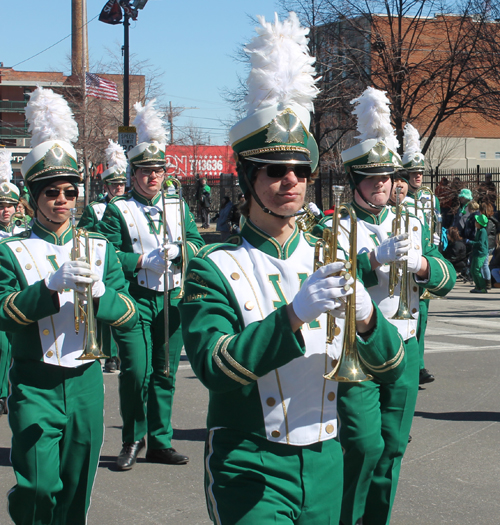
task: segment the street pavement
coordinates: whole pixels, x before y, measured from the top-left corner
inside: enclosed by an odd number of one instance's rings
[[[500,379],[500,288],[485,295],[469,294],[470,285],[458,284],[448,298],[431,301],[425,356],[426,366],[436,377],[436,381],[420,390],[412,431],[413,440],[409,445],[402,465],[400,481],[391,523],[395,525],[469,525],[498,524],[500,520],[500,451],[500,396],[497,391]],[[207,525],[211,523],[207,516],[203,492],[203,454],[208,393],[192,373],[187,357],[183,356],[178,375],[173,418],[175,449],[190,456],[190,464],[183,466],[168,466],[145,463],[143,452],[135,467],[129,472],[116,472],[115,459],[121,447],[121,422],[118,406],[118,374],[105,374],[106,399],[105,416],[106,433],[88,520],[89,525],[147,525],[151,524],[186,525]],[[0,417],[0,494],[6,494],[15,482],[9,459],[10,435],[7,416]],[[11,523],[5,506],[0,504],[0,525]]]

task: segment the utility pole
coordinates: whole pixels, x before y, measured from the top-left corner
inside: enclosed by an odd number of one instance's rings
[[[123,23],[124,27],[124,44],[122,48],[122,51],[124,59],[123,93],[123,125],[128,127],[130,122],[129,107],[130,106],[129,101],[130,96],[129,91],[129,22],[129,17],[126,11],[124,13],[124,19]]]

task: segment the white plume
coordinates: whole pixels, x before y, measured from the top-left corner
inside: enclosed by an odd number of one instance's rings
[[[166,144],[167,140],[167,133],[161,118],[161,112],[154,107],[156,99],[153,99],[144,106],[139,102],[133,105],[137,113],[133,123],[137,127],[138,135],[138,143],[147,142],[157,142],[161,144]]]
[[[28,130],[32,133],[31,144],[32,148],[46,141],[53,140],[62,140],[68,142],[76,142],[78,138],[78,126],[73,118],[73,114],[66,100],[61,95],[54,93],[52,90],[39,87],[31,93],[29,102],[26,107],[26,117],[30,124]]]
[[[409,159],[413,159],[416,153],[421,153],[420,136],[418,130],[411,124],[408,122],[404,128],[404,150],[405,156]]]
[[[108,168],[116,167],[116,172],[120,173],[126,171],[128,163],[123,147],[117,143],[109,139],[109,144],[105,151]]]
[[[12,155],[11,151],[4,149],[0,149],[0,183],[11,182],[12,177],[12,173],[11,160]]]
[[[362,141],[372,139],[383,140],[385,143],[393,152],[397,152],[399,145],[395,132],[391,124],[390,117],[390,102],[384,91],[377,90],[369,86],[358,98],[352,100],[350,104],[356,104],[353,114],[357,116],[357,129],[360,135],[356,137]]]
[[[280,22],[276,13],[274,24],[266,21],[263,16],[258,16],[261,27],[256,28],[258,35],[245,47],[245,51],[249,56],[252,69],[247,80],[248,92],[245,98],[245,108],[250,116],[255,110],[281,103],[285,105],[293,102],[302,106],[310,111],[314,111],[313,100],[319,92],[315,84],[318,79],[314,79],[315,70],[313,66],[315,59],[309,55],[307,35],[310,29],[301,27],[297,15],[291,11],[287,20]]]

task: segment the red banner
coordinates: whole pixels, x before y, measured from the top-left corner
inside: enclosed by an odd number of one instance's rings
[[[191,178],[197,174],[208,177],[219,177],[221,173],[236,175],[236,167],[233,155],[233,149],[229,146],[189,146],[171,145],[166,147],[166,159],[171,165],[167,171],[168,175],[174,176],[179,179]]]

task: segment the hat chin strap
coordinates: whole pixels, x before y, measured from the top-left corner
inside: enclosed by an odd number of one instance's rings
[[[277,214],[268,208],[263,204],[261,200],[258,196],[248,178],[246,171],[245,170],[244,175],[245,179],[251,194],[254,199],[259,206],[265,213],[281,219],[286,219],[290,218],[295,217],[302,213],[299,211],[291,215],[281,215]]]
[[[350,175],[351,179],[354,185],[354,189],[358,194],[361,198],[370,208],[378,210],[384,209],[386,205],[376,205],[367,200],[364,196],[356,183],[351,173]]]

